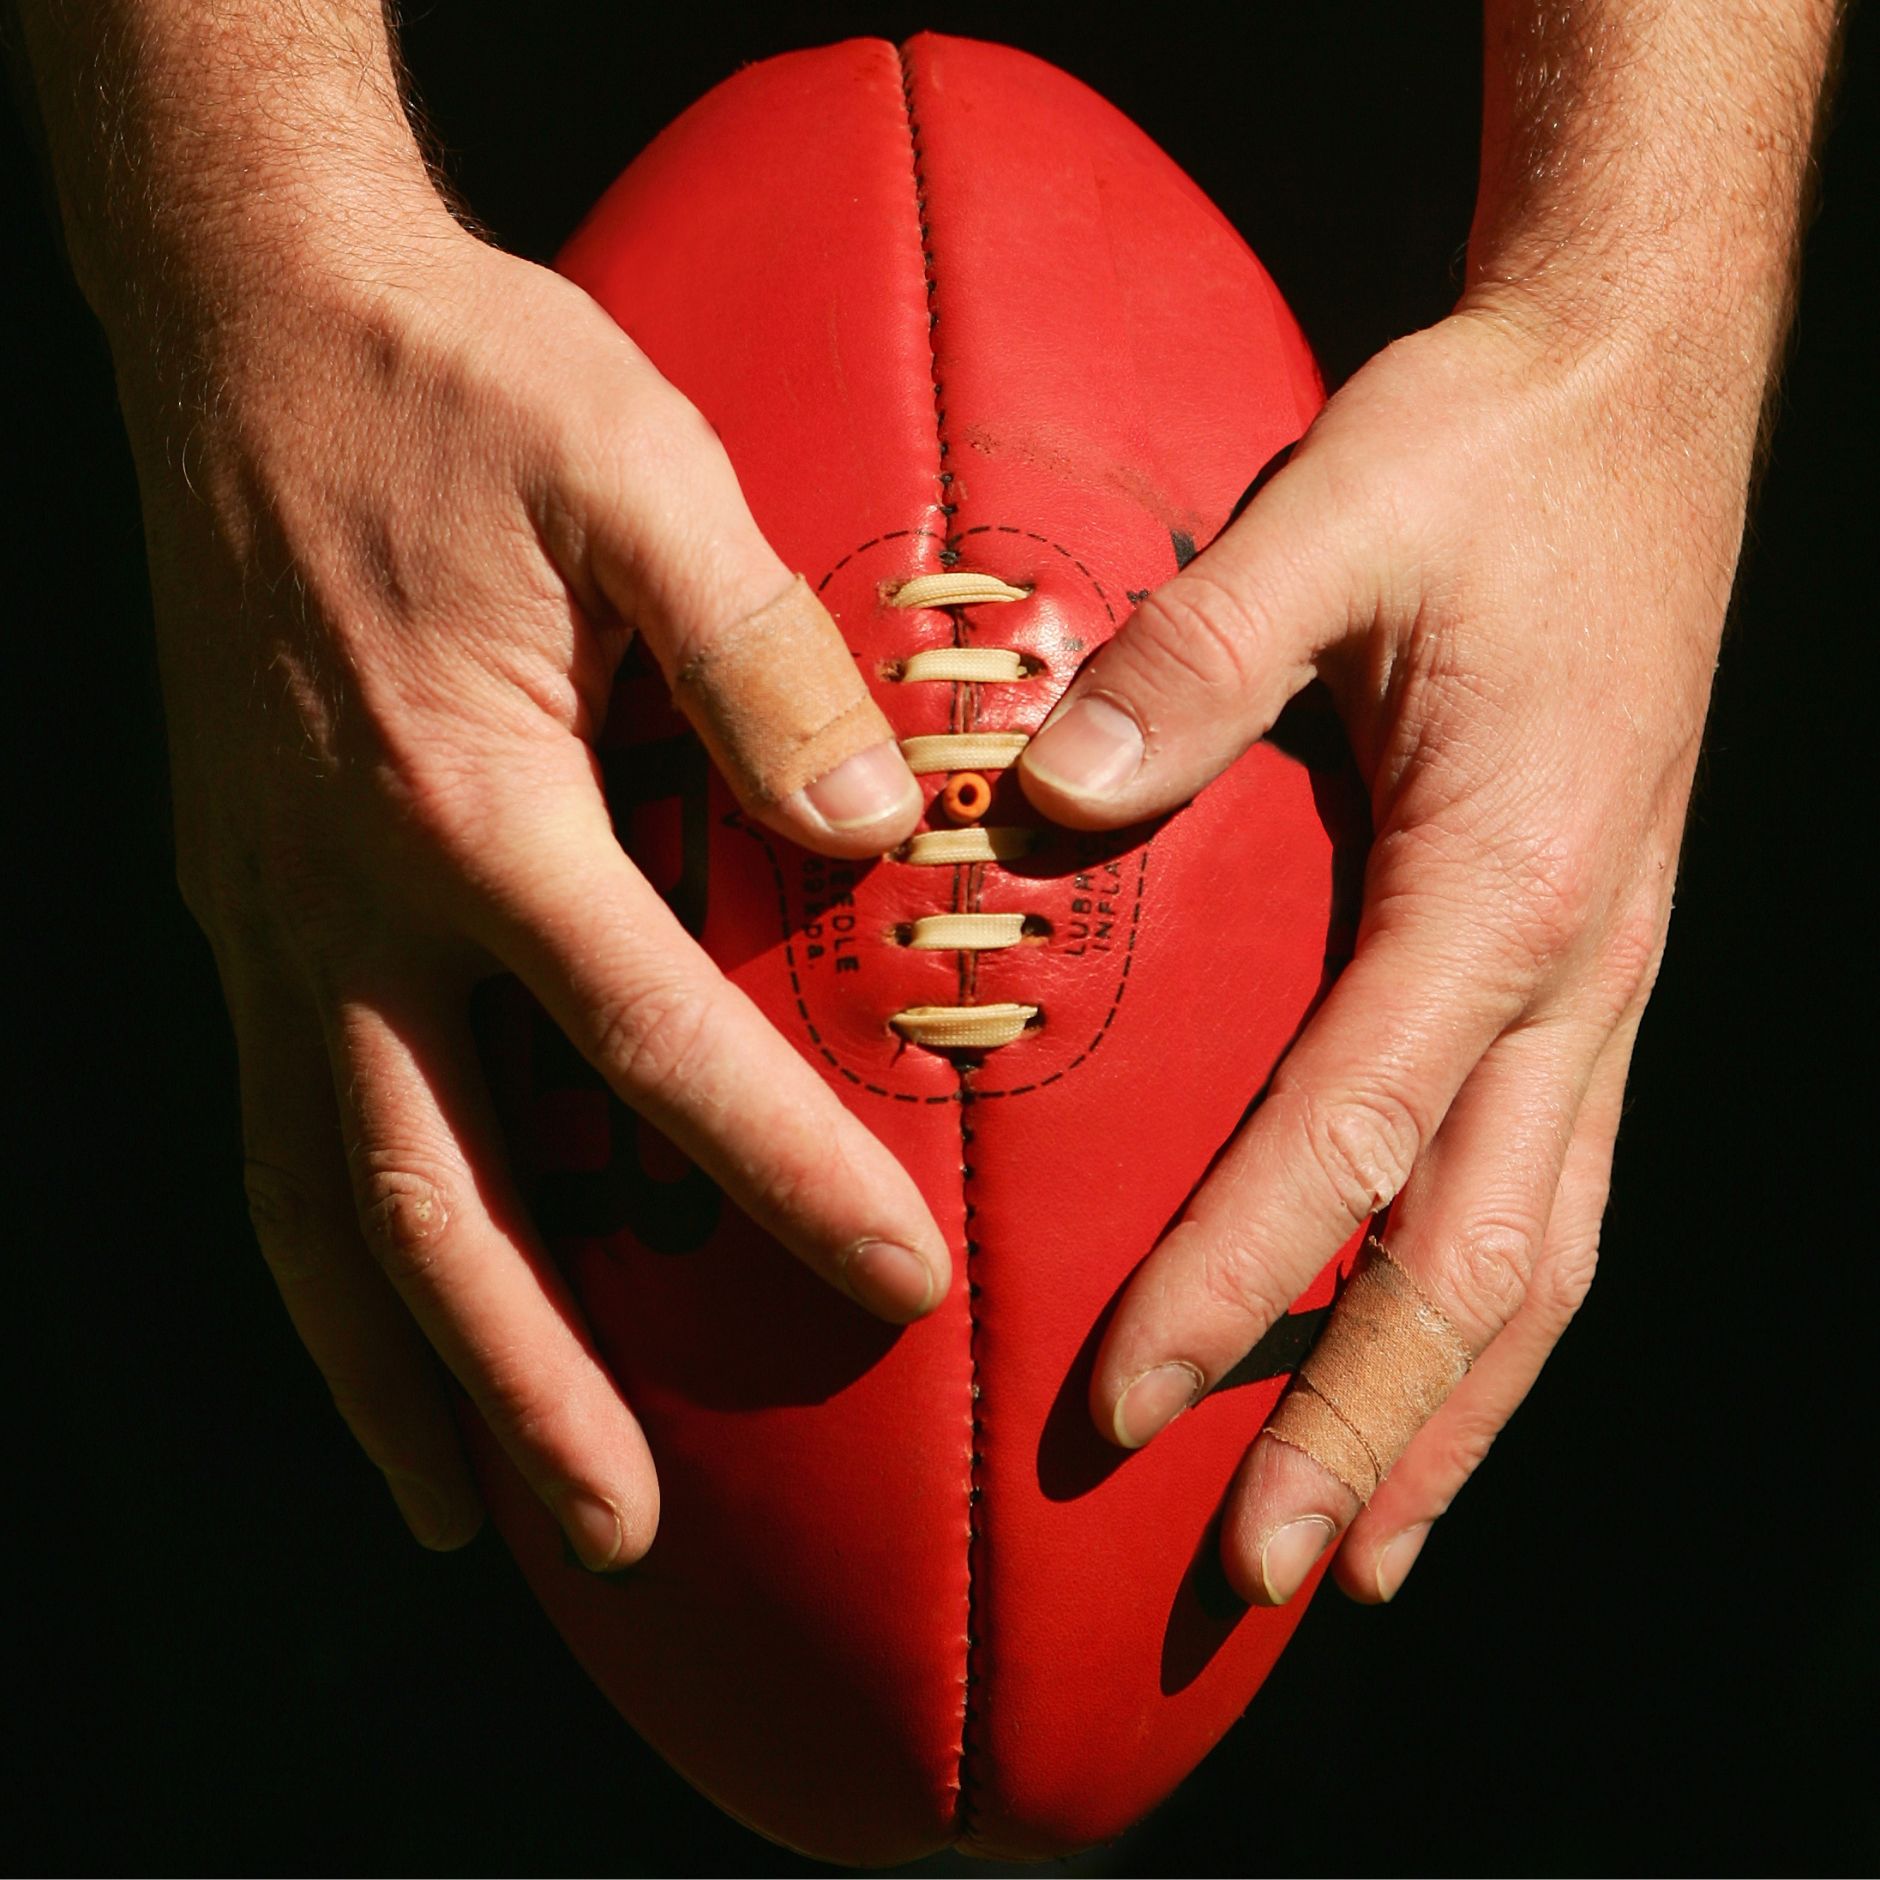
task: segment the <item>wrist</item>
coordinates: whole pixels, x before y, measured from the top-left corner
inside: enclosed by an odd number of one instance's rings
[[[1481,183],[1470,240],[1467,287],[1459,310],[1493,318],[1550,350],[1619,362],[1626,377],[1671,405],[1700,406],[1707,420],[1742,412],[1752,434],[1790,311],[1805,178],[1836,15],[1833,0],[1799,0],[1771,13],[1679,0],[1649,10],[1598,0],[1568,11],[1533,0],[1488,0]]]
[[[1608,204],[1560,233],[1550,209],[1501,217],[1479,213],[1458,313],[1486,318],[1524,339],[1541,356],[1577,361],[1599,358],[1673,405],[1696,404],[1713,415],[1741,411],[1752,427],[1768,386],[1793,295],[1793,239],[1745,239],[1735,230],[1689,218],[1674,242],[1649,226],[1650,183],[1641,178],[1640,202]]]
[[[1634,305],[1599,310],[1592,294],[1553,282],[1471,288],[1446,324],[1460,329],[1468,372],[1488,406],[1486,460],[1494,462],[1498,445],[1550,488],[1580,482],[1620,493],[1630,522],[1677,541],[1679,565],[1700,570],[1717,590],[1716,629],[1740,547],[1768,373],[1767,359],[1726,361],[1719,331],[1697,338],[1666,309],[1648,312]]]
[[[309,284],[346,273],[362,283],[451,218],[433,185],[404,110],[394,59],[378,0],[263,0],[251,9],[204,9],[185,0],[104,0],[81,11],[38,0],[20,0],[20,15],[43,116],[73,273],[109,338],[121,372],[135,377],[155,360],[199,350],[254,306],[287,305]]]
[[[1453,310],[1456,316],[1497,332],[1509,346],[1515,379],[1543,397],[1570,388],[1603,412],[1604,429],[1636,451],[1682,461],[1685,473],[1708,467],[1729,483],[1747,481],[1761,412],[1773,376],[1788,294],[1786,277],[1772,278],[1726,298],[1717,296],[1714,281],[1665,278],[1629,281],[1598,270],[1585,274],[1562,266],[1516,279],[1481,278],[1471,282]]]
[[[148,415],[191,412],[191,421],[220,407],[235,386],[283,382],[289,358],[305,361],[391,344],[425,284],[481,244],[460,225],[424,177],[352,157],[322,174],[250,173],[251,189],[206,191],[187,212],[172,211],[160,243],[89,298],[110,346],[122,405],[135,433]]]
[[[173,170],[163,194],[132,227],[119,226],[102,244],[71,243],[75,273],[123,373],[222,347],[248,327],[343,296],[365,299],[421,257],[464,236],[429,180],[417,152],[376,140],[368,146],[321,152],[249,145],[183,179]]]

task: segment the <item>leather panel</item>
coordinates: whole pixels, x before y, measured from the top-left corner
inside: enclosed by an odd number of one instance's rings
[[[1092,842],[1074,874],[1033,881],[1031,868],[987,871],[983,908],[1088,909],[1039,948],[984,956],[977,996],[1040,1002],[1047,1023],[967,1075],[967,1200],[981,1460],[974,1584],[974,1701],[967,1742],[963,1827],[981,1852],[1044,1857],[1119,1832],[1177,1784],[1239,1711],[1296,1625],[1300,1608],[1240,1613],[1214,1566],[1214,1524],[1225,1487],[1278,1392],[1279,1379],[1221,1392],[1127,1459],[1096,1436],[1085,1408],[1090,1362],[1107,1308],[1255,1098],[1349,941],[1334,892],[1335,840],[1362,843],[1364,804],[1335,738],[1319,774],[1267,743],[1143,840]],[[1065,75],[1001,48],[926,36],[909,49],[934,278],[935,343],[962,556],[1048,598],[1058,685],[1142,592],[1176,572],[1179,539],[1205,544],[1266,460],[1299,434],[1320,396],[1289,319],[1256,260],[1131,124]],[[1024,607],[968,609],[986,644],[1025,643]],[[1062,542],[1076,562],[995,526],[1016,517]],[[986,689],[1026,729],[1037,723],[1018,699]]]
[[[736,1215],[671,1148],[617,1105],[525,1002],[505,994],[488,1023],[510,1130],[541,1222],[651,1440],[664,1488],[662,1531],[645,1563],[615,1583],[587,1576],[487,1442],[480,1453],[498,1520],[555,1623],[617,1706],[691,1781],[761,1831],[830,1859],[887,1864],[960,1840],[977,1851],[1051,1855],[1118,1832],[1182,1778],[1251,1697],[1298,1615],[1240,1612],[1213,1567],[1211,1523],[1308,1318],[1142,1454],[1123,1458],[1090,1429],[1084,1391],[1106,1310],[1240,1120],[1349,946],[1366,830],[1363,798],[1322,701],[1302,700],[1282,731],[1161,826],[1094,838],[1053,830],[1023,859],[969,867],[829,863],[745,823],[641,660],[624,670],[602,755],[621,839],[720,963],[914,1174],[955,1246],[955,1288],[931,1319],[898,1335],[856,1314]],[[1304,343],[1259,264],[1198,190],[1122,116],[1061,72],[1007,49],[924,35],[904,50],[862,40],[747,67],[665,131],[601,202],[562,259],[722,435],[761,526],[824,598],[899,734],[1036,728],[1084,658],[1224,520],[1255,473],[1302,430],[1322,395]],[[1039,1006],[1040,1022],[999,1050],[951,1055],[903,1043],[887,1021],[906,1005],[1003,1001]],[[902,943],[914,918],[947,910],[1027,914],[1025,943],[981,954],[919,951]],[[1031,670],[1018,685],[903,682],[910,652],[957,644],[1016,648]],[[987,571],[1030,591],[1024,600],[946,610],[893,607],[900,582],[947,568]],[[1038,825],[1011,776],[995,774],[989,826]],[[1299,1312],[1330,1300],[1330,1269]]]

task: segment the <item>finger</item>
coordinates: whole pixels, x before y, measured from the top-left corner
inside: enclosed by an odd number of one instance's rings
[[[1343,1591],[1364,1602],[1387,1600],[1401,1587],[1434,1521],[1444,1513],[1522,1401],[1592,1285],[1609,1188],[1614,1144],[1637,1024],[1636,1016],[1605,1046],[1573,1134],[1525,1302],[1441,1411],[1414,1441],[1369,1504],[1356,1518],[1338,1554],[1334,1568]]]
[[[1124,1447],[1137,1447],[1240,1360],[1357,1229],[1394,1200],[1440,1126],[1457,1090],[1531,997],[1530,974],[1513,960],[1485,923],[1460,926],[1431,900],[1382,893],[1374,866],[1367,921],[1356,956],[1275,1075],[1268,1093],[1171,1231],[1133,1279],[1105,1338],[1092,1379],[1091,1406],[1098,1428]]]
[[[1342,504],[1323,467],[1327,458],[1304,447],[1216,541],[1146,601],[1080,673],[1018,762],[1022,787],[1043,814],[1076,828],[1116,827],[1164,813],[1190,798],[1270,728],[1286,702],[1312,678],[1320,652],[1377,611],[1371,547],[1352,505]]]
[[[568,1037],[625,1101],[666,1134],[764,1228],[830,1282],[888,1321],[904,1324],[943,1299],[951,1276],[947,1245],[914,1182],[746,996],[727,980],[620,851],[593,792],[570,789],[510,801],[492,852],[528,857],[527,869],[508,869],[481,915],[483,944],[528,986]]]
[[[258,1241],[292,1322],[360,1446],[381,1471],[414,1538],[427,1547],[446,1550],[466,1544],[481,1524],[481,1504],[432,1355],[411,1317],[366,1253],[354,1211],[324,1041],[316,1017],[282,988],[263,990],[259,980],[224,971],[238,1048],[247,1198]]]
[[[828,854],[880,854],[905,839],[921,816],[921,792],[837,625],[804,581],[793,576],[758,531],[721,442],[692,406],[646,366],[633,421],[582,473],[587,568],[614,612],[642,632],[685,711],[746,810],[783,834]]]
[[[1223,1562],[1234,1585],[1261,1603],[1282,1603],[1296,1592],[1311,1564],[1354,1520],[1422,1430],[1448,1412],[1506,1328],[1527,1313],[1531,1277],[1553,1209],[1576,1116],[1600,1047],[1592,1024],[1561,1017],[1512,1030],[1490,1050],[1466,1084],[1391,1215],[1388,1258],[1363,1262],[1333,1311],[1332,1320],[1242,1467],[1223,1529]],[[1382,1293],[1371,1289],[1385,1273],[1392,1282]],[[1491,1392],[1502,1366],[1488,1365]]]
[[[657,1486],[643,1434],[593,1348],[571,1293],[535,1239],[512,1185],[475,1053],[462,1020],[443,1006],[438,989],[394,984],[352,989],[330,1014],[326,1038],[340,1101],[353,1198],[368,1248],[522,1475],[554,1514],[579,1558],[596,1572],[626,1566],[644,1554],[657,1524]]]

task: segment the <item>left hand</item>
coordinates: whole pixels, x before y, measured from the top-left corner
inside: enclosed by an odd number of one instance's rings
[[[1232,1368],[1364,1220],[1388,1207],[1390,1250],[1455,1326],[1477,1361],[1367,1505],[1303,1451],[1262,1436],[1237,1476],[1222,1533],[1225,1567],[1244,1597],[1283,1603],[1340,1533],[1337,1579],[1358,1600],[1391,1598],[1425,1537],[1528,1390],[1591,1283],[1628,1060],[1666,938],[1674,870],[1741,533],[1761,382],[1734,396],[1684,383],[1681,364],[1644,338],[1552,320],[1524,297],[1490,295],[1378,355],[1332,400],[1285,468],[1205,553],[1146,602],[1078,679],[1023,761],[1024,788],[1045,814],[1079,828],[1119,827],[1176,808],[1266,732],[1289,697],[1316,675],[1330,685],[1372,796],[1375,829],[1357,955],[1275,1075],[1267,1098],[1128,1288],[1096,1362],[1091,1409],[1106,1436],[1136,1447]]]

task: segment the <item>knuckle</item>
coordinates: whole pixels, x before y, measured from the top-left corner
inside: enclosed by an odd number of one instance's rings
[[[375,1161],[360,1178],[360,1222],[369,1250],[396,1283],[421,1280],[440,1256],[453,1212],[451,1188],[442,1171],[427,1168],[411,1160]]]
[[[771,1155],[762,1168],[753,1172],[758,1203],[778,1222],[806,1237],[813,1236],[813,1227],[825,1211],[826,1196],[829,1191],[828,1171]]]
[[[212,859],[202,841],[179,836],[175,867],[175,886],[186,911],[214,946],[234,945],[239,951],[262,951],[266,922],[261,909],[266,879],[258,856],[248,850],[231,846]]]
[[[1590,1292],[1597,1270],[1599,1254],[1599,1227],[1596,1221],[1589,1230],[1551,1243],[1529,1282],[1528,1309],[1537,1316],[1543,1326],[1557,1336],[1572,1321]]]
[[[186,910],[199,928],[207,933],[216,925],[217,898],[212,889],[210,875],[191,852],[184,850],[178,853],[175,868],[175,882],[178,894]]]
[[[328,1268],[335,1242],[335,1226],[330,1209],[322,1206],[312,1186],[288,1169],[251,1156],[244,1163],[243,1182],[249,1216],[266,1262],[280,1284],[303,1283],[317,1279]]]
[[[618,1085],[654,1102],[672,1099],[694,1082],[696,1071],[709,1055],[716,1026],[711,996],[697,987],[662,985],[636,989],[597,1015],[594,1028],[595,1044],[601,1061]]]
[[[382,1470],[408,1467],[413,1459],[406,1451],[398,1393],[386,1378],[368,1373],[330,1366],[323,1372],[333,1406],[369,1459]]]
[[[729,459],[718,433],[690,400],[650,369],[634,376],[617,407],[595,411],[593,428],[582,440],[570,473],[575,479],[597,481],[601,491],[633,512],[659,513],[672,489],[694,489],[703,481],[731,475]]]
[[[1614,926],[1603,947],[1602,978],[1607,1014],[1614,1021],[1648,997],[1661,961],[1666,926],[1654,899],[1646,905],[1632,907]]]
[[[1526,955],[1540,963],[1556,962],[1575,947],[1591,919],[1596,891],[1595,871],[1585,850],[1577,841],[1565,839],[1526,844],[1518,853],[1502,857],[1502,872],[1511,889],[1510,917],[1515,938]]]
[[[1349,1095],[1331,1103],[1308,1100],[1301,1107],[1305,1154],[1321,1189],[1329,1192],[1352,1225],[1360,1224],[1390,1202],[1407,1182],[1424,1138],[1424,1129],[1413,1105],[1388,1090],[1378,1089]]]
[[[659,445],[679,463],[700,466],[713,475],[730,472],[730,459],[718,431],[692,401],[661,379],[649,429]]]
[[[1199,568],[1194,567],[1142,601],[1130,626],[1130,644],[1148,650],[1159,673],[1211,687],[1224,685],[1241,690],[1255,678],[1262,635],[1257,617],[1247,600]]]
[[[1464,922],[1475,967],[1519,999],[1555,965],[1583,945],[1604,893],[1602,872],[1584,840],[1570,832],[1537,829],[1524,809],[1517,827],[1509,828],[1506,806],[1471,800],[1449,805],[1444,812],[1387,831],[1376,845],[1371,872],[1381,889],[1396,899],[1406,915],[1414,909],[1443,912],[1451,929]]]
[[[1475,1332],[1477,1343],[1485,1343],[1511,1321],[1527,1297],[1533,1268],[1536,1234],[1527,1224],[1510,1219],[1483,1218],[1471,1223],[1454,1246],[1437,1274],[1446,1307],[1465,1329]]]
[[[1431,1472],[1438,1480],[1453,1485],[1458,1485],[1470,1478],[1487,1458],[1505,1422],[1497,1415],[1459,1402],[1446,1406],[1439,1429],[1431,1431],[1438,1445]]]
[[[495,1352],[482,1357],[476,1391],[479,1410],[494,1434],[517,1450],[539,1454],[552,1448],[552,1434],[565,1407],[566,1397],[533,1369],[523,1354]]]
[[[1212,1311],[1244,1322],[1256,1339],[1285,1314],[1291,1302],[1276,1289],[1262,1261],[1245,1247],[1231,1240],[1207,1242],[1198,1261],[1197,1282],[1201,1300]]]
[[[422,713],[413,720],[418,729],[388,726],[382,737],[383,757],[376,779],[396,828],[405,838],[412,856],[441,856],[447,863],[464,869],[487,855],[490,827],[488,750],[457,741],[457,734],[429,735],[435,728]]]
[[[1569,833],[1539,835],[1526,830],[1517,837],[1480,835],[1480,868],[1497,885],[1495,928],[1519,958],[1543,969],[1571,953],[1587,929],[1596,897],[1596,872],[1584,843]]]

